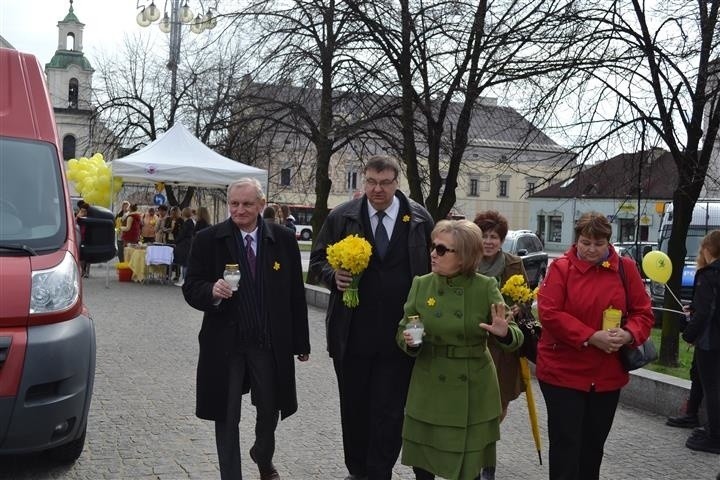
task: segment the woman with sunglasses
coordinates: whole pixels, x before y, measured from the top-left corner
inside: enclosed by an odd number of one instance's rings
[[[442,220],[432,230],[431,273],[414,279],[404,310],[404,317],[398,326],[397,343],[408,355],[416,357],[406,405],[403,432],[402,464],[412,466],[417,480],[435,479],[435,475],[452,480],[472,480],[478,477],[483,467],[494,466],[496,462],[495,445],[499,437],[499,425],[502,411],[494,366],[487,345],[491,336],[506,350],[515,350],[522,342],[522,334],[518,327],[506,317],[503,300],[495,280],[476,273],[482,250],[482,233],[477,225],[467,220]],[[406,327],[411,316],[419,316],[425,328],[425,335],[419,344],[414,342]]]

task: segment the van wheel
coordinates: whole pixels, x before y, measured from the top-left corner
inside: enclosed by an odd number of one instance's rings
[[[302,240],[307,241],[309,241],[311,238],[311,232],[308,230],[303,230],[300,235]]]
[[[80,456],[83,450],[86,436],[86,426],[80,437],[70,442],[54,448],[48,451],[51,458],[56,462],[63,464],[67,464],[74,463]]]

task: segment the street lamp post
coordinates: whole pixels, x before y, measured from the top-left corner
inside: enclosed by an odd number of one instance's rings
[[[137,23],[142,27],[147,27],[159,20],[158,27],[164,33],[169,34],[169,58],[167,66],[171,73],[171,85],[170,89],[171,107],[169,126],[173,126],[177,101],[176,95],[177,89],[177,68],[180,60],[181,34],[181,25],[185,24],[190,26],[190,30],[195,34],[199,34],[206,30],[212,29],[216,26],[217,20],[215,14],[210,7],[204,15],[200,13],[195,16],[188,4],[188,0],[170,0],[170,15],[168,15],[168,0],[165,0],[164,11],[161,19],[160,9],[155,4],[154,0],[148,5],[141,5],[139,0],[137,0],[136,7],[139,11],[136,18]]]

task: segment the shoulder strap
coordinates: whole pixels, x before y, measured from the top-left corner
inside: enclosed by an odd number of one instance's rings
[[[619,264],[618,271],[623,287],[625,293],[626,301],[626,312],[628,309],[628,301],[629,297],[627,284],[624,266],[624,262],[622,257],[619,257]],[[624,324],[627,316],[623,314],[622,320],[622,324]]]

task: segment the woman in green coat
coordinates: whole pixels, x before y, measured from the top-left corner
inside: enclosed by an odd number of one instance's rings
[[[410,355],[416,357],[406,404],[403,432],[402,463],[413,467],[417,480],[433,479],[435,475],[452,480],[473,480],[479,475],[483,467],[496,465],[495,444],[498,439],[501,410],[500,396],[495,368],[487,346],[488,336],[493,335],[501,346],[511,352],[522,344],[522,332],[508,317],[496,280],[476,273],[482,250],[482,234],[478,226],[468,220],[440,221],[432,232],[431,273],[414,279],[404,310],[404,317],[399,325],[397,338],[399,346]],[[414,342],[407,326],[409,317],[418,316],[425,327],[421,343]]]

